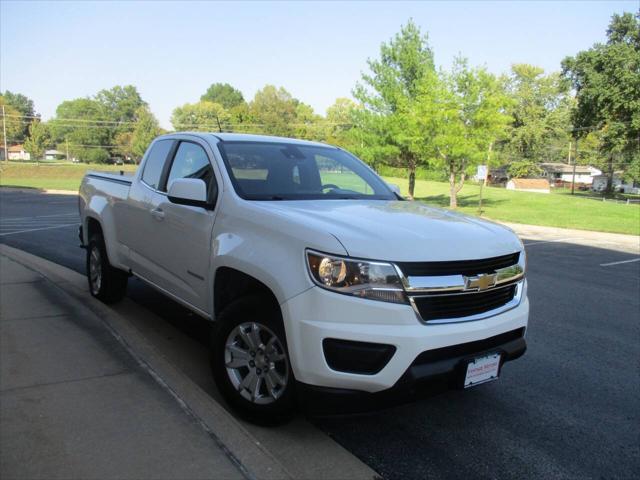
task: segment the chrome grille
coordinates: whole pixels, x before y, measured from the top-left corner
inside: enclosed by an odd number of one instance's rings
[[[476,260],[441,262],[396,262],[397,271],[400,275],[411,304],[420,320],[426,323],[442,323],[475,320],[495,315],[519,305],[524,286],[524,254],[517,252],[512,254]]]

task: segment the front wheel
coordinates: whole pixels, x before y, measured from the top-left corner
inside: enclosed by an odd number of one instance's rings
[[[113,303],[119,301],[125,294],[128,280],[128,276],[125,272],[114,267],[109,262],[103,237],[99,234],[93,234],[90,239],[87,247],[86,268],[90,292],[92,295],[105,303]]]
[[[265,296],[249,296],[237,300],[224,309],[218,320],[213,337],[211,365],[214,377],[221,393],[229,405],[244,418],[257,424],[278,424],[287,421],[293,413],[295,380],[291,369],[280,311]]]

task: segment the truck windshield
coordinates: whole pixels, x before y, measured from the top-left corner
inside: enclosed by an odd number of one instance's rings
[[[397,199],[386,183],[360,161],[348,153],[336,148],[288,143],[256,142],[240,142],[226,141],[218,144],[235,189],[242,198],[254,200],[360,199],[391,200]]]

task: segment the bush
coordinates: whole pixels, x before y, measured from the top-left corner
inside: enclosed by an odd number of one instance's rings
[[[81,161],[88,163],[106,163],[109,161],[110,157],[109,153],[105,150],[100,148],[87,148],[80,152],[78,156]]]

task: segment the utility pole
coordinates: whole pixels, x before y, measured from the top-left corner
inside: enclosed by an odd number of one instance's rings
[[[573,165],[572,182],[571,191],[571,195],[574,195],[575,186],[575,182],[576,166],[578,154],[578,140],[576,136],[576,153],[574,157]]]
[[[68,143],[68,139],[65,139],[66,151],[66,161],[69,162],[69,154]]]
[[[5,107],[3,103],[2,107],[3,127],[4,148],[4,151],[5,161],[9,162],[8,161],[7,138],[6,135],[6,124]]]

